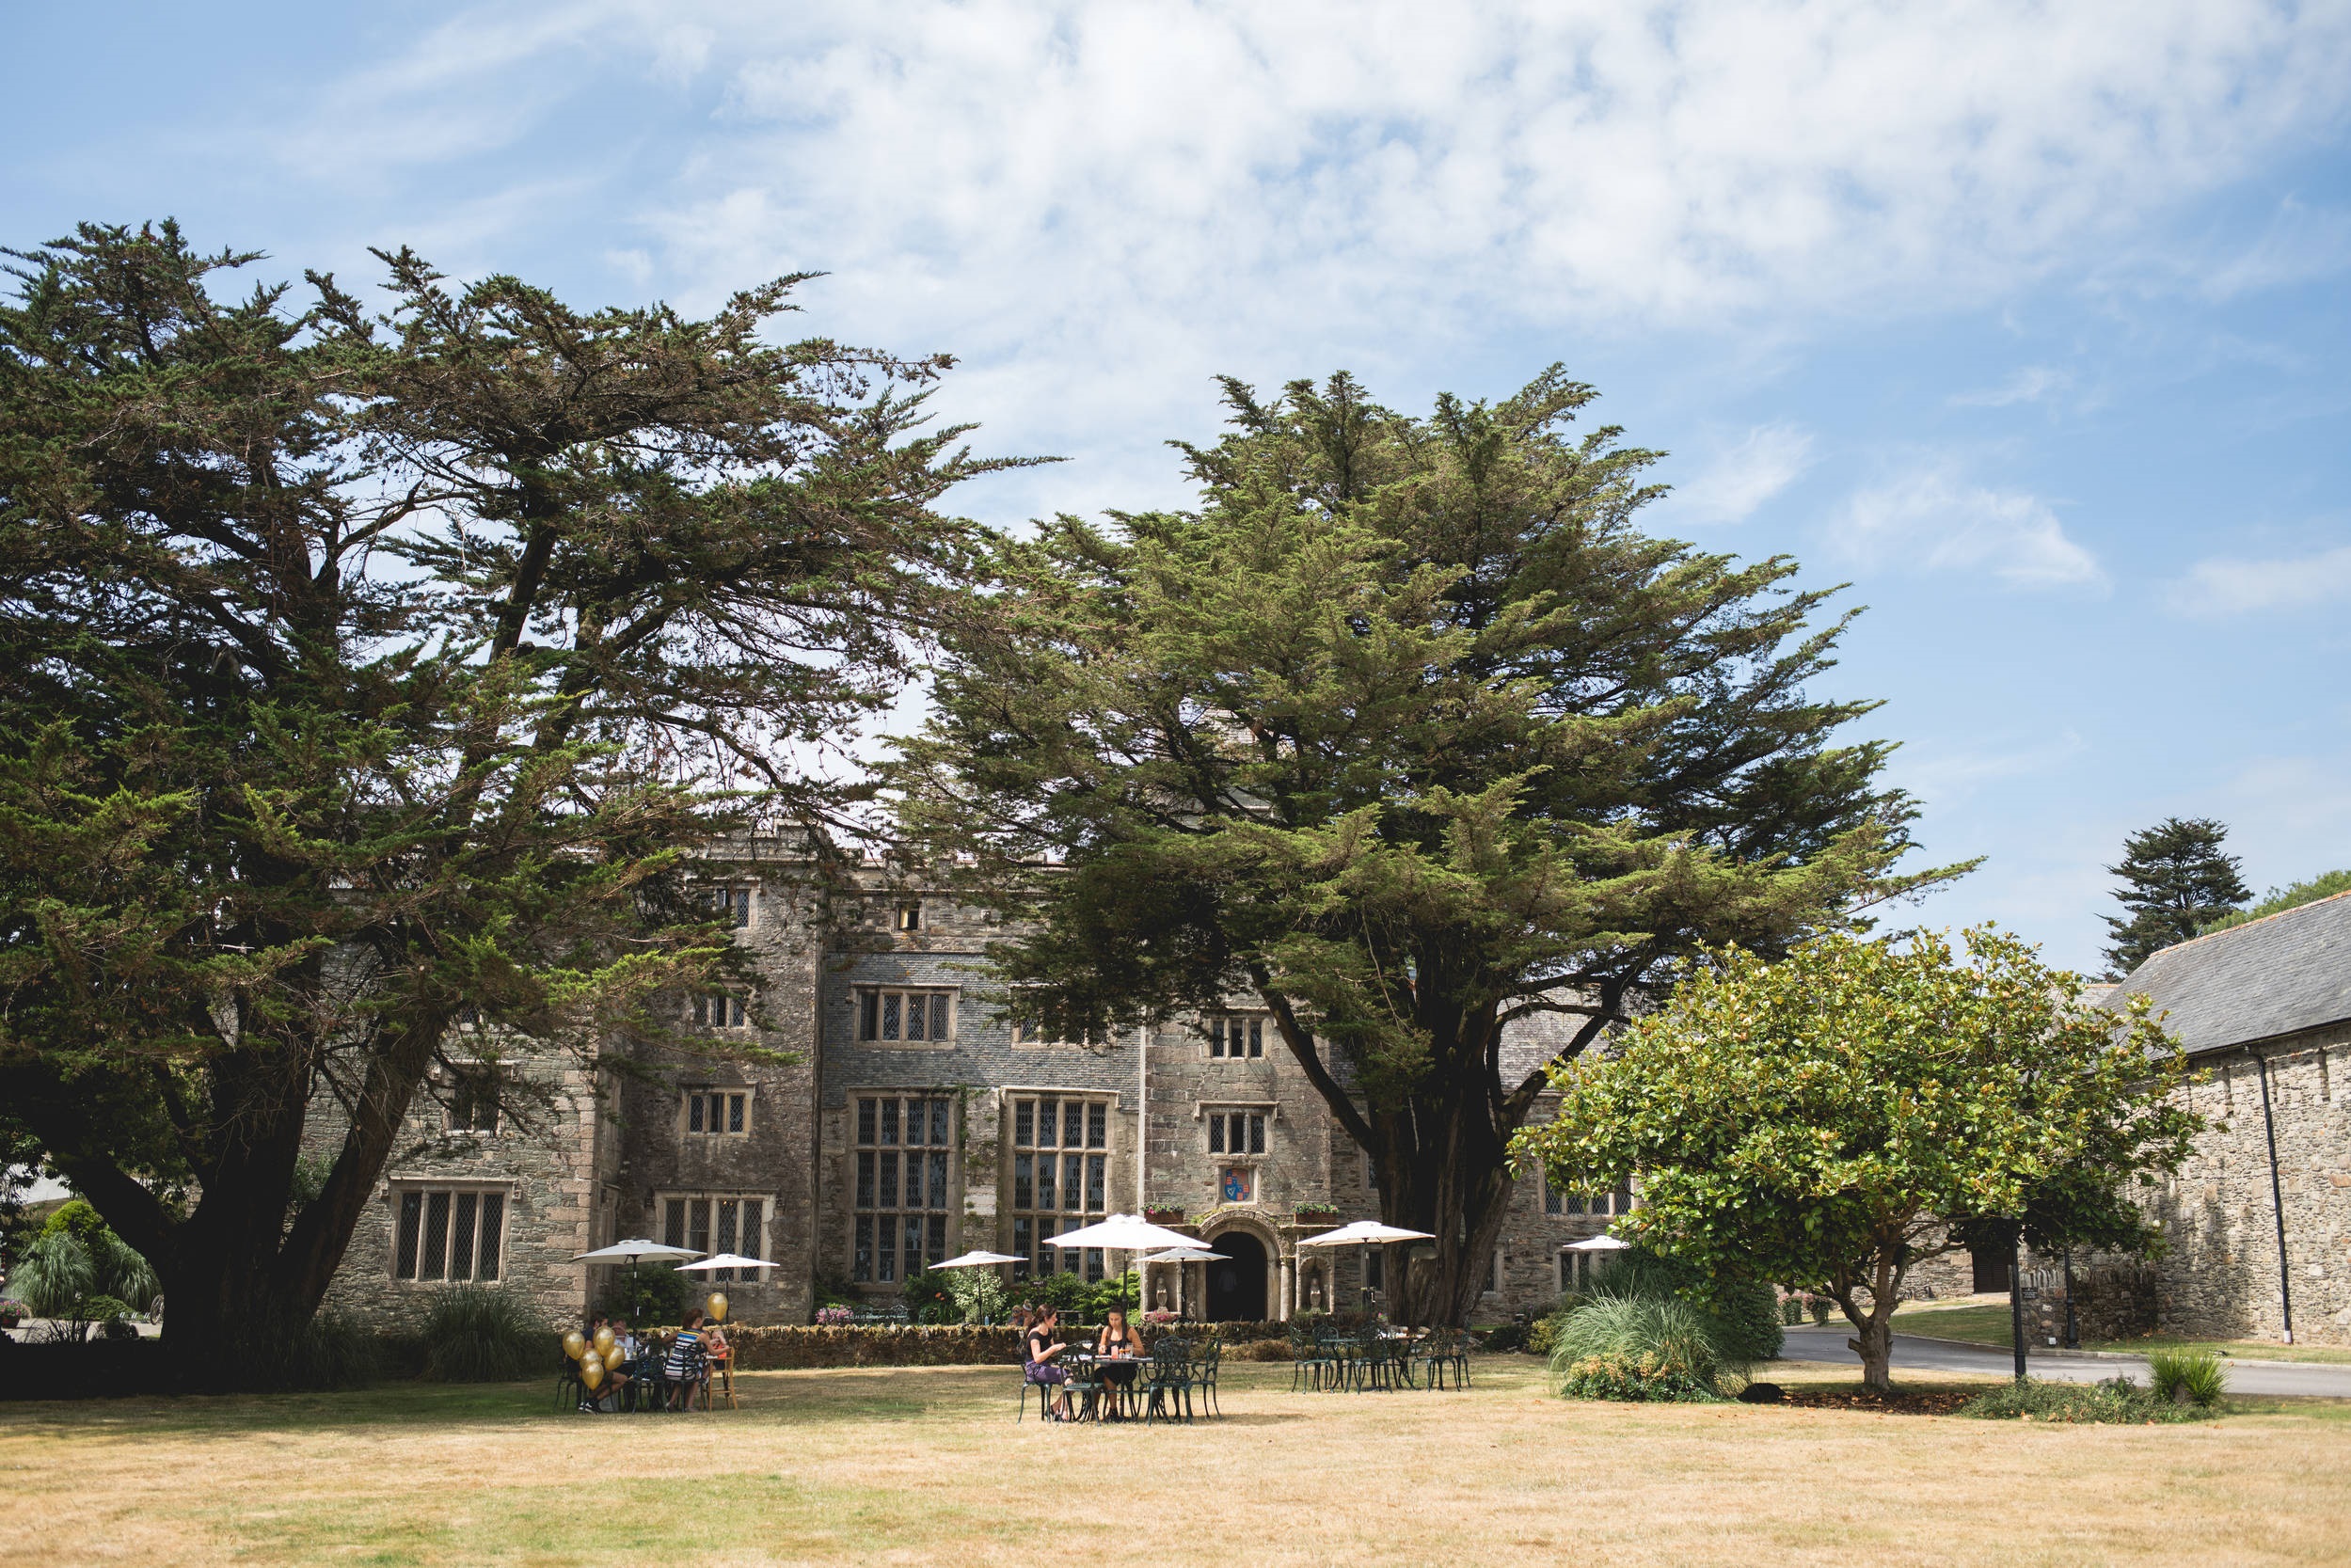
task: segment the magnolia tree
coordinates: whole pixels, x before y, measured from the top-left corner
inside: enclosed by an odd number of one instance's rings
[[[1963,959],[1943,937],[1916,933],[1898,942],[1827,935],[1775,963],[1735,950],[1690,976],[1665,1007],[1628,1025],[1616,1050],[1561,1069],[1559,1116],[1517,1143],[1564,1184],[1606,1186],[1638,1175],[1641,1202],[1621,1230],[1717,1275],[1746,1276],[1828,1295],[1851,1322],[1867,1387],[1888,1390],[1892,1316],[1910,1268],[1960,1246],[1969,1227],[2005,1218],[2041,1244],[2151,1245],[2154,1241],[2128,1191],[2177,1167],[2200,1122],[2168,1097],[2180,1072],[2180,1054],[2138,997],[2124,1016],[2084,1004],[2080,977],[2043,967],[2026,943],[1988,927],[1967,932]]]

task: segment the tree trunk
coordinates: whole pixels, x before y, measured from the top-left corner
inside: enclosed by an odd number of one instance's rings
[[[1863,1381],[1866,1388],[1881,1395],[1891,1394],[1890,1365],[1892,1332],[1889,1311],[1876,1307],[1867,1316],[1858,1315],[1851,1305],[1846,1303],[1844,1310],[1855,1325],[1856,1335],[1848,1340],[1848,1346],[1860,1355],[1863,1366]]]
[[[167,1301],[163,1333],[179,1383],[197,1388],[273,1388],[299,1382],[311,1371],[300,1348],[395,1144],[447,1020],[446,1009],[423,1008],[387,1022],[369,1059],[347,1132],[318,1195],[288,1224],[295,1173],[308,1123],[317,1052],[296,1046],[227,1053],[212,1064],[210,1132],[216,1144],[201,1165],[199,1196],[192,1211],[177,1215],[134,1177],[107,1161],[60,1159],[60,1168],[116,1230],[155,1267]],[[28,1117],[39,1134],[48,1119],[36,1110]]]
[[[1879,1234],[1877,1255],[1867,1265],[1866,1280],[1846,1276],[1833,1281],[1829,1292],[1857,1330],[1847,1343],[1862,1359],[1864,1386],[1870,1391],[1883,1396],[1892,1393],[1890,1368],[1893,1331],[1891,1323],[1907,1269],[1907,1239],[1898,1228]],[[1865,1315],[1860,1309],[1856,1293],[1865,1288],[1871,1292],[1870,1311]]]
[[[1433,1235],[1434,1259],[1413,1263],[1389,1281],[1389,1296],[1403,1321],[1412,1324],[1463,1325],[1492,1281],[1495,1250],[1516,1184],[1508,1170],[1509,1145],[1534,1101],[1533,1090],[1502,1094],[1489,1048],[1499,1028],[1489,1009],[1481,1017],[1442,1021],[1432,1030],[1431,1064],[1402,1105],[1365,1112],[1327,1070],[1312,1037],[1300,1025],[1289,1001],[1260,974],[1256,981],[1290,1050],[1336,1117],[1374,1162],[1383,1223]]]

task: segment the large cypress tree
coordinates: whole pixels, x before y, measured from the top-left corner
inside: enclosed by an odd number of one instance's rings
[[[1637,530],[1652,453],[1565,427],[1595,394],[1554,371],[1493,406],[1442,398],[1425,420],[1379,408],[1347,377],[1293,384],[1271,404],[1228,382],[1232,430],[1215,446],[1184,449],[1199,511],[1117,515],[1106,529],[1064,517],[1000,553],[992,612],[959,628],[938,679],[935,722],[906,750],[907,816],[942,864],[1039,919],[1036,934],[1001,956],[1028,1009],[1067,1030],[1102,1029],[1253,994],[1339,1121],[1374,1160],[1385,1218],[1438,1236],[1436,1267],[1413,1272],[1406,1303],[1423,1320],[1460,1321],[1477,1296],[1513,1184],[1507,1148],[1548,1082],[1542,1069],[1501,1075],[1501,1031],[1538,1012],[1567,1015],[1571,1056],[1716,942],[1774,952],[1946,872],[1898,877],[1913,806],[1878,779],[1887,745],[1835,736],[1875,705],[1809,697],[1845,621],[1813,625],[1826,594],[1790,589],[1791,561],[1740,564]]]
[[[2239,877],[2241,861],[2222,851],[2228,829],[2216,819],[2168,817],[2149,829],[2127,836],[2122,863],[2105,869],[2125,883],[2113,895],[2128,913],[2104,917],[2114,938],[2106,951],[2111,978],[2126,976],[2156,950],[2195,937],[2201,927],[2243,906],[2252,895]]]
[[[823,816],[840,794],[790,769],[786,748],[835,736],[897,691],[913,631],[956,592],[968,530],[930,511],[941,490],[975,467],[948,430],[920,431],[920,389],[944,365],[765,338],[795,280],[748,290],[707,321],[656,308],[582,312],[509,277],[454,287],[406,252],[385,256],[391,312],[376,318],[324,277],[301,306],[284,285],[232,297],[225,286],[253,255],[200,255],[168,224],[153,230],[96,227],[17,258],[18,295],[0,310],[0,1094],[6,1118],[159,1270],[171,1304],[167,1329],[216,1379],[267,1379],[316,1307],[461,1006],[596,1056],[650,989],[705,973],[717,945],[680,888],[682,855],[756,803],[720,786],[750,784],[781,814]],[[317,1104],[339,1101],[331,1163],[315,1184],[297,1167]]]

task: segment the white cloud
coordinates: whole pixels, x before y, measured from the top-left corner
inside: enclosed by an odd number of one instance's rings
[[[2174,609],[2191,615],[2218,617],[2254,612],[2300,610],[2351,598],[2351,545],[2303,557],[2263,560],[2211,558],[2196,562],[2183,578],[2169,585],[2167,595]]]
[[[2008,381],[1994,388],[1955,395],[1949,400],[1954,405],[1997,407],[2039,401],[2052,393],[2063,390],[2072,385],[2072,376],[2061,370],[2041,366],[2029,366],[2019,369]]]
[[[1737,445],[1714,457],[1693,479],[1676,485],[1662,511],[1665,518],[1708,523],[1739,523],[1798,478],[1812,462],[1813,436],[1792,423],[1773,423],[1754,427]]]
[[[1906,564],[1928,570],[1986,571],[2013,585],[2029,588],[2104,583],[2104,575],[2093,555],[2068,536],[2049,504],[2027,492],[1995,490],[1963,482],[1946,466],[1915,472],[1886,485],[1857,492],[1831,526],[1829,542],[1839,554],[1857,564],[1883,567]]]
[[[2351,0],[2144,0],[2127,12],[2023,0],[1802,0],[1565,6],[1534,0],[1439,8],[1396,0],[1287,0],[1279,7],[1179,0],[910,0],[888,8],[833,0],[596,0],[478,8],[321,89],[311,124],[264,137],[296,177],[360,190],[402,181],[429,191],[442,165],[533,159],[601,181],[615,228],[591,252],[651,260],[643,288],[702,309],[751,277],[817,268],[824,330],[900,350],[952,349],[964,361],[941,407],[988,423],[992,447],[1083,453],[1086,466],[1002,482],[1047,503],[1089,506],[1168,478],[1161,436],[1203,434],[1215,372],[1271,380],[1346,366],[1401,402],[1466,344],[1521,341],[1529,373],[1590,334],[1731,331],[1750,341],[1822,319],[1969,308],[2052,272],[2087,272],[2125,252],[2162,254],[2163,217],[2339,124],[2351,67]],[[566,123],[618,124],[631,87],[695,111],[638,140],[546,135]],[[1728,474],[1683,503],[1733,515],[1750,495]],[[500,259],[488,242],[445,263]],[[1759,450],[1747,480],[1773,477]]]

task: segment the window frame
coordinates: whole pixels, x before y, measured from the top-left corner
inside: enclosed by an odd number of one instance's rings
[[[723,987],[694,990],[688,994],[685,1015],[689,1026],[697,1029],[732,1032],[753,1028],[748,1000],[744,992]]]
[[[510,1131],[510,1119],[504,1108],[505,1092],[516,1081],[514,1073],[497,1062],[448,1065],[437,1074],[443,1132],[476,1137],[500,1137]],[[459,1119],[460,1102],[469,1093],[478,1097],[483,1087],[489,1089],[489,1126],[478,1125],[480,1103],[478,1098],[471,1101],[475,1114],[462,1124]]]
[[[738,930],[752,928],[754,922],[755,883],[729,879],[695,882],[691,890],[694,903],[705,912],[717,916],[728,928]]]
[[[1218,1061],[1263,1061],[1265,1037],[1271,1023],[1270,1012],[1237,1009],[1210,1014],[1203,1031],[1205,1059]],[[1245,1022],[1247,1026],[1243,1043],[1247,1047],[1246,1053],[1227,1048]]]
[[[1012,1087],[1002,1089],[1000,1136],[1004,1164],[999,1173],[1000,1208],[1010,1235],[1015,1279],[1032,1278],[1048,1272],[1080,1274],[1091,1283],[1105,1276],[1103,1248],[1052,1248],[1051,1237],[1100,1221],[1110,1212],[1108,1188],[1116,1163],[1125,1152],[1117,1140],[1119,1095],[1114,1091],[1072,1087]],[[1049,1143],[1040,1136],[1045,1119],[1036,1112],[1039,1105],[1054,1106],[1055,1136]],[[1072,1124],[1080,1133],[1077,1144],[1067,1141]],[[1049,1206],[1036,1200],[1049,1191],[1055,1199]],[[1028,1112],[1026,1138],[1022,1137],[1023,1110]],[[1081,1186],[1069,1184],[1073,1169]],[[1054,1261],[1050,1270],[1040,1266],[1045,1259]]]
[[[707,1254],[727,1251],[768,1261],[768,1229],[776,1220],[779,1201],[773,1193],[719,1189],[661,1188],[656,1191],[653,1211],[663,1243],[687,1247]],[[706,1272],[702,1276],[715,1283],[762,1284],[773,1271],[758,1269],[724,1269]],[[724,1204],[736,1205],[734,1240],[724,1241]],[[704,1229],[695,1232],[693,1204],[707,1205]],[[743,1223],[742,1205],[758,1204],[760,1212],[748,1226]],[[695,1236],[714,1245],[694,1246]]]
[[[960,1040],[961,987],[856,981],[851,988],[851,1033],[856,1044],[889,1049],[951,1050]],[[903,1037],[904,1023],[911,1010],[906,1006],[907,997],[923,998],[927,1030],[924,1037]],[[882,1032],[888,1014],[888,998],[898,998],[900,1037],[890,1037]],[[944,1035],[935,1034],[936,1024],[943,1015],[947,1028]]]
[[[680,1086],[677,1131],[680,1137],[699,1139],[750,1137],[755,1125],[755,1086],[745,1085],[698,1084]],[[722,1127],[693,1125],[697,1110],[704,1110],[704,1121],[714,1119],[703,1102],[721,1101],[719,1118],[728,1124]]]
[[[1009,1044],[1018,1049],[1062,1049],[1095,1050],[1097,1045],[1089,1031],[1076,1039],[1040,1037],[1038,1025],[1019,1010],[1020,993],[1017,989],[1007,997],[1006,1020]]]
[[[953,1241],[964,1184],[957,1157],[961,1148],[961,1096],[946,1088],[865,1088],[850,1090],[846,1101],[849,1164],[845,1182],[849,1214],[845,1264],[850,1282],[861,1287],[902,1287],[905,1281],[907,1220],[920,1220],[925,1231],[916,1250],[925,1271],[943,1259]],[[901,1176],[914,1153],[922,1155],[926,1202],[910,1208],[905,1200],[911,1189]],[[909,1106],[918,1106],[926,1135],[918,1141],[908,1139]],[[886,1220],[890,1244],[886,1256],[881,1244]],[[890,1164],[887,1182],[881,1179],[884,1159]],[[873,1110],[872,1131],[867,1130],[867,1106]]]
[[[457,1180],[397,1178],[390,1180],[388,1194],[391,1222],[387,1269],[395,1287],[439,1288],[505,1281],[518,1184],[510,1180]],[[426,1243],[432,1232],[434,1196],[447,1199],[442,1215],[437,1273],[424,1274]],[[462,1216],[470,1227],[467,1247],[469,1271],[460,1276],[452,1270]],[[497,1200],[498,1232],[494,1246],[484,1258],[483,1219],[491,1197]],[[416,1227],[411,1234],[409,1214],[413,1197]],[[411,1272],[402,1273],[405,1261]]]

